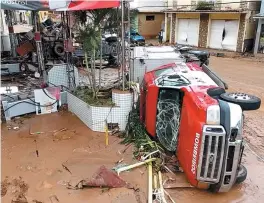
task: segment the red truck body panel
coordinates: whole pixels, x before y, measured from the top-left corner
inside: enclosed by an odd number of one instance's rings
[[[199,150],[194,154],[194,147],[195,141],[201,143],[203,125],[206,123],[206,113],[208,106],[218,104],[218,101],[209,96],[207,93],[208,88],[213,87],[217,87],[217,85],[213,83],[209,84],[204,85],[191,85],[183,86],[176,89],[184,93],[182,104],[180,123],[178,138],[177,156],[181,166],[183,169],[188,179],[192,185],[197,186],[198,182],[196,178],[196,169],[194,174],[192,170],[192,164],[193,160],[195,160],[195,165],[197,166],[199,154]],[[167,64],[145,74],[143,83],[143,87],[141,89],[141,110],[140,108],[141,118],[142,122],[145,123],[146,129],[150,136],[156,137],[156,127],[157,105],[158,101],[159,91],[162,87],[161,87],[154,82],[157,77],[155,73],[158,70],[172,68],[177,68],[177,64],[171,63],[173,64]],[[201,68],[197,64],[188,63],[187,66],[190,72],[194,71],[198,71],[203,72]],[[196,159],[193,159],[194,155]],[[174,71],[177,73],[177,70]],[[198,134],[199,138],[197,139]]]

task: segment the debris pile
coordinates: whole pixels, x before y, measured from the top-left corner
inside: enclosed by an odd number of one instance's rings
[[[9,179],[7,176],[1,183],[1,195],[2,197],[6,195],[7,193],[11,193],[12,197],[13,197],[11,203],[26,203],[28,202],[25,195],[26,195],[27,192],[29,187],[22,179],[21,177],[17,178],[12,179],[14,180],[9,180]]]
[[[175,151],[177,142],[177,138],[180,120],[180,108],[178,104],[167,99],[162,101],[158,104],[159,106],[157,118],[157,129],[159,129],[159,136],[165,136],[161,144],[164,146],[162,147],[157,143],[149,138],[144,126],[141,122],[139,116],[139,103],[132,110],[129,115],[126,133],[122,135],[123,139],[122,143],[127,145],[134,144],[134,155],[140,162],[130,165],[115,169],[118,174],[121,172],[137,167],[144,165],[148,165],[148,203],[156,202],[167,203],[166,196],[173,203],[175,202],[169,194],[164,188],[162,178],[162,171],[167,171],[174,175],[174,171],[180,171],[180,169],[177,165],[177,159],[173,156],[167,155],[163,147],[164,147],[170,151]]]
[[[133,144],[134,146],[134,151],[133,156],[134,154],[135,158],[139,159],[146,154],[153,152],[157,150],[162,151],[160,152],[164,151],[162,147],[157,143],[156,142],[151,140],[148,135],[143,124],[141,122],[139,116],[139,104],[137,104],[136,108],[132,108],[131,112],[129,113],[127,126],[126,127],[126,132],[118,136],[124,139],[121,143],[126,145]]]

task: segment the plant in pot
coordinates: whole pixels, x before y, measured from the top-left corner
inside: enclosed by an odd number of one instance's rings
[[[79,22],[77,26],[78,27],[77,32],[77,40],[82,43],[83,47],[85,63],[86,67],[86,74],[88,78],[90,85],[89,90],[82,91],[81,95],[88,94],[91,99],[85,100],[94,103],[105,103],[105,101],[101,102],[97,100],[106,99],[109,95],[109,91],[102,90],[101,79],[102,71],[102,63],[103,59],[102,57],[103,53],[102,48],[102,33],[106,31],[113,31],[119,27],[118,19],[118,13],[116,9],[100,9],[88,11],[77,11],[74,13],[76,21]],[[99,78],[98,85],[96,82],[96,73],[95,62],[98,58],[98,52],[100,57],[100,67],[98,76]],[[81,91],[78,88],[76,92]]]

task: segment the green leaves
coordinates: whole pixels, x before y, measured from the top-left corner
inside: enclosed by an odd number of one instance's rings
[[[82,11],[74,12],[74,15],[81,26],[78,26],[78,40],[83,43],[83,47],[85,51],[89,53],[94,49],[98,51],[100,43],[101,37],[101,30],[112,29],[119,26],[119,22],[117,17],[118,13],[116,9],[110,8],[108,9],[99,9],[87,11]]]
[[[100,31],[95,29],[96,28],[90,25],[91,26],[82,27],[84,28],[80,29],[79,30],[78,40],[82,42],[83,43],[83,47],[85,51],[89,53],[90,52],[94,49],[98,49],[100,42]]]
[[[154,151],[158,149],[163,150],[156,142],[151,140],[146,131],[145,127],[141,121],[140,122],[139,111],[139,103],[136,108],[132,108],[131,112],[129,113],[127,126],[126,127],[126,134],[122,137],[123,139],[121,143],[124,144],[128,144],[133,143],[134,147],[135,145],[134,153],[133,153],[135,157],[138,157],[143,147],[144,152],[150,152]]]
[[[200,1],[197,3],[196,10],[212,10],[214,6],[214,3],[205,1]]]

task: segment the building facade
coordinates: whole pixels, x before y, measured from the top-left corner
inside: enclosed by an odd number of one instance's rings
[[[257,30],[256,34],[254,50],[254,54],[260,53],[264,53],[264,0],[262,0],[261,3],[260,13],[253,17],[258,20]]]
[[[163,0],[152,0],[154,1],[146,0],[134,0],[132,6],[131,4],[131,9],[133,9],[137,10],[137,14],[133,17],[133,29],[137,31],[143,36],[147,39],[154,38],[157,36],[161,29],[165,30],[164,29],[165,25],[165,18],[164,11],[167,7],[167,0],[161,1]]]
[[[139,12],[138,15],[138,32],[147,39],[150,39],[155,38],[164,26],[164,19],[165,21],[164,13],[160,12]]]
[[[260,6],[259,2],[254,1],[232,0],[231,2],[228,0],[202,0],[169,0],[168,7],[170,8],[165,10],[165,22],[166,40],[172,43],[186,44],[197,47],[218,49],[242,52],[252,50],[256,31],[256,21],[254,21],[253,17],[258,11]]]

